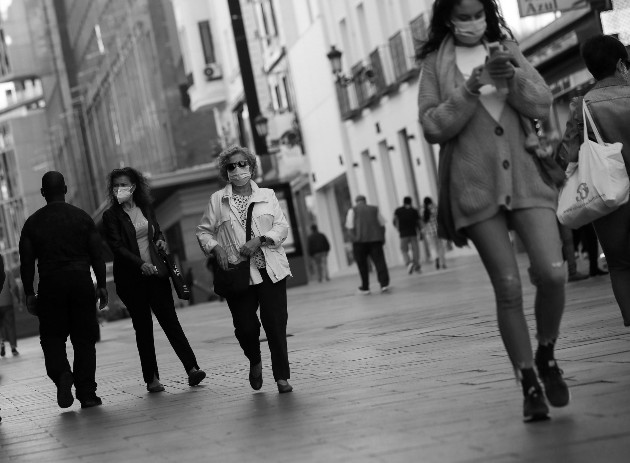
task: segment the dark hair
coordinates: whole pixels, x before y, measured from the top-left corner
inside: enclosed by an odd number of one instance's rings
[[[312,232],[317,232],[318,230],[318,226],[316,224],[312,224],[310,228]]]
[[[427,40],[422,43],[418,49],[416,56],[417,60],[422,60],[433,51],[438,50],[440,45],[451,31],[450,24],[452,12],[453,8],[463,0],[436,0],[433,5],[432,13]],[[514,38],[513,34],[500,13],[496,0],[478,0],[483,3],[487,26],[485,37],[490,42],[501,41],[507,38]]]
[[[244,155],[250,167],[252,180],[256,177],[257,171],[257,161],[256,157],[248,148],[236,145],[231,145],[221,152],[218,157],[218,164],[220,177],[227,182],[229,179],[227,171],[227,166],[231,157],[236,154],[240,154]]]
[[[424,205],[423,216],[423,220],[426,224],[430,221],[431,217],[431,210],[430,206],[434,203],[430,197],[425,197],[423,201]]]
[[[151,204],[152,203],[152,199],[148,182],[145,176],[134,168],[128,167],[123,167],[111,171],[108,177],[107,186],[107,191],[110,204],[113,205],[119,204],[113,191],[113,184],[114,180],[122,176],[127,176],[132,184],[134,184],[136,187],[133,193],[133,200],[136,205],[142,208]]]
[[[409,196],[405,196],[403,200],[403,204],[407,204],[411,205],[412,203],[412,198]]]
[[[588,70],[593,76],[598,81],[611,76],[616,72],[617,62],[621,59],[625,61],[628,59],[628,54],[624,45],[619,40],[612,36],[608,35],[598,35],[588,39],[581,45],[580,52],[583,59]]]

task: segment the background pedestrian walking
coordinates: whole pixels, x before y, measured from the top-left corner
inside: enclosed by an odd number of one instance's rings
[[[420,217],[418,210],[412,206],[412,198],[408,196],[403,199],[403,205],[395,210],[393,221],[399,232],[400,242],[400,247],[407,271],[410,275],[414,271],[421,273],[419,242],[419,238],[422,228]]]
[[[12,270],[6,271],[3,257],[0,253],[0,263],[3,272],[6,276],[4,283],[0,288],[0,356],[3,357],[6,355],[5,342],[8,342],[13,356],[18,356],[17,343],[17,337],[15,315],[16,302],[19,301],[19,297],[17,285]]]
[[[446,269],[445,248],[444,242],[438,234],[437,209],[434,204],[432,198],[426,196],[423,201],[423,206],[422,219],[424,226],[424,237],[427,242],[432,244],[436,256],[435,261],[435,265],[436,269]]]
[[[330,245],[326,235],[319,231],[316,224],[311,224],[311,232],[308,237],[308,254],[313,260],[319,282],[330,280],[328,271],[327,260],[328,254],[330,250]]]

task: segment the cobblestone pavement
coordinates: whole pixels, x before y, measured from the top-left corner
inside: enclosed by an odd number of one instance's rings
[[[77,401],[70,409],[57,408],[55,387],[45,375],[42,353],[37,338],[20,340],[21,357],[0,359],[1,386],[0,461],[77,462],[145,462],[233,461],[296,462],[628,462],[630,453],[630,331],[624,327],[606,276],[567,285],[567,309],[556,353],[572,391],[572,403],[564,409],[553,409],[551,420],[532,424],[522,423],[522,397],[497,332],[492,291],[485,272],[476,256],[452,259],[447,270],[408,275],[403,268],[392,269],[393,290],[390,294],[354,295],[359,277],[352,275],[289,290],[289,347],[294,393],[279,395],[273,382],[267,345],[263,344],[264,385],[261,391],[252,391],[247,381],[248,365],[234,337],[226,304],[214,302],[177,310],[197,357],[209,376],[199,387],[189,388],[182,367],[159,328],[155,327],[159,365],[166,393],[148,394],[143,383],[130,319],[105,324],[97,349],[99,394],[103,399],[103,407],[81,410]],[[533,288],[524,276],[525,303],[532,328]],[[526,262],[521,255],[523,276]]]

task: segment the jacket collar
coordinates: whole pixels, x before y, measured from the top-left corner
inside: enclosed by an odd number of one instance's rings
[[[607,77],[599,81],[597,81],[593,87],[593,89],[610,87],[613,86],[628,85],[628,82],[624,79],[616,75],[612,75],[614,76]]]
[[[252,180],[250,180],[250,184],[252,189],[251,202],[258,202],[265,201],[265,198],[262,196],[260,187]],[[233,195],[233,191],[232,184],[228,183],[223,189],[222,200],[229,200]]]

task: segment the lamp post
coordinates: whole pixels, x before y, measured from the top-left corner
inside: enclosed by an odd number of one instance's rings
[[[256,131],[259,137],[266,140],[268,133],[268,119],[264,116],[262,114],[258,114],[254,119],[254,123]]]

